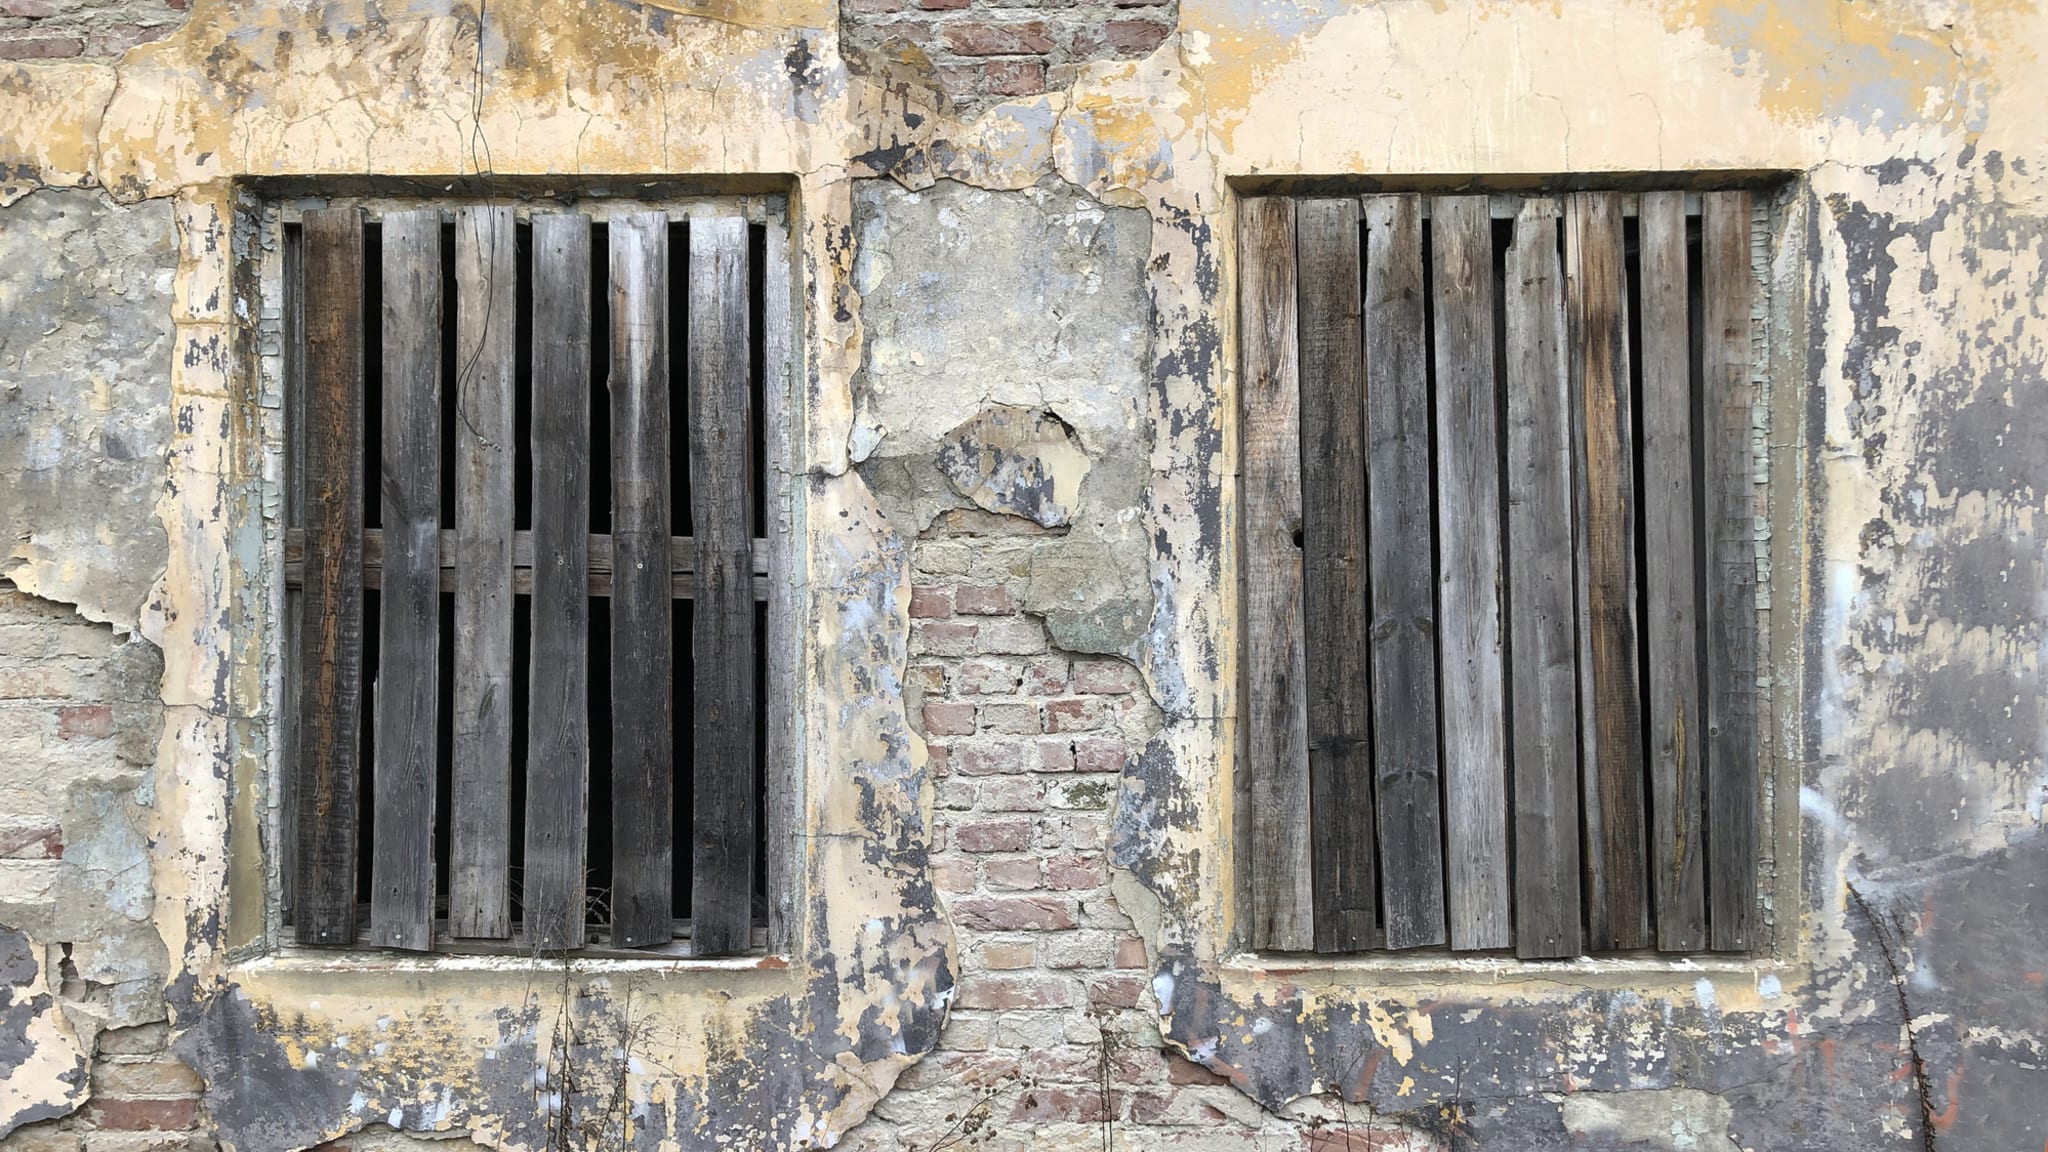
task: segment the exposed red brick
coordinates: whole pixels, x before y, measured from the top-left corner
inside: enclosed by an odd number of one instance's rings
[[[909,613],[912,618],[944,618],[952,616],[954,611],[951,589],[940,585],[913,585]]]
[[[60,739],[69,740],[80,738],[97,740],[107,738],[113,731],[112,709],[108,704],[63,706],[58,709],[58,735]]]
[[[927,748],[930,766],[934,774],[941,777],[951,774],[951,751],[950,746],[937,744],[929,744]]]
[[[1101,700],[1089,698],[1071,698],[1048,701],[1045,706],[1046,732],[1086,731],[1101,728],[1105,714]]]
[[[77,57],[83,50],[83,41],[74,36],[0,32],[0,59],[21,60]]]
[[[1120,741],[1110,738],[1097,737],[1080,740],[1074,746],[1073,758],[1076,769],[1083,772],[1122,772],[1127,762],[1127,751]]]
[[[939,656],[966,656],[974,654],[979,628],[978,624],[953,621],[934,621],[920,626],[917,633],[917,648],[926,655]]]
[[[1034,812],[1044,810],[1047,805],[1045,786],[1041,780],[1027,777],[1011,777],[988,781],[981,790],[981,806],[987,812]]]
[[[957,691],[962,695],[1008,695],[1016,693],[1022,685],[1022,673],[1015,665],[999,661],[980,659],[961,662],[956,681]]]
[[[1043,22],[1034,20],[1016,23],[960,22],[945,26],[941,34],[947,46],[957,54],[974,56],[1043,54],[1053,51],[1055,46]]]
[[[1049,656],[1034,660],[1026,667],[1024,677],[1024,690],[1027,694],[1037,696],[1060,695],[1066,693],[1069,680],[1069,669],[1064,657]]]
[[[1014,818],[962,824],[956,829],[955,840],[961,851],[977,853],[1024,851],[1030,844],[1031,820]]]
[[[1148,54],[1162,43],[1169,33],[1167,25],[1147,20],[1111,20],[1104,26],[1106,42],[1122,56],[1134,56]]]
[[[56,8],[45,0],[0,0],[0,17],[11,17],[31,19],[43,19],[56,14]]]
[[[170,1099],[137,1099],[95,1098],[88,1107],[87,1120],[95,1127],[107,1130],[132,1131],[184,1131],[195,1127],[197,1115],[197,1100],[192,1098]]]
[[[1140,937],[1124,937],[1117,942],[1114,964],[1118,969],[1142,969],[1148,965],[1144,943]]]
[[[964,744],[958,748],[954,758],[957,771],[964,776],[983,776],[1016,773],[1024,771],[1024,750],[1014,742]]]
[[[1025,735],[1034,735],[1042,731],[1038,705],[1031,703],[989,703],[981,706],[981,724],[989,732]]]
[[[983,966],[992,970],[1017,970],[1031,967],[1035,963],[1036,947],[1030,943],[996,942],[984,945],[981,950]]]
[[[1072,905],[1063,898],[1048,896],[1018,896],[1014,897],[987,897],[959,901],[952,909],[954,917],[961,926],[978,930],[1005,931],[1069,929],[1075,926]]]
[[[1166,1060],[1167,1076],[1170,1083],[1177,1085],[1218,1085],[1228,1083],[1227,1079],[1205,1067],[1177,1054],[1169,1054]]]
[[[924,705],[923,716],[926,733],[934,735],[972,735],[975,730],[975,706],[971,703],[949,702],[931,702]]]
[[[140,44],[160,40],[174,32],[178,26],[174,24],[119,24],[94,31],[88,39],[87,52],[96,55],[116,55]]]
[[[1043,626],[1036,619],[1025,617],[991,619],[980,626],[976,649],[985,654],[1022,655],[1036,655],[1047,651],[1047,641]]]
[[[1007,615],[1014,611],[1010,595],[1004,586],[981,586],[961,585],[954,590],[955,610],[962,614],[975,615]]]
[[[1103,864],[1099,857],[1066,855],[1049,858],[1046,862],[1046,887],[1058,890],[1087,890],[1101,887],[1104,882]]]
[[[1137,691],[1142,683],[1136,668],[1125,661],[1113,659],[1079,659],[1074,662],[1073,671],[1074,691],[1084,694],[1129,694]]]
[[[1075,1006],[1077,999],[1072,984],[1066,980],[1036,977],[1006,977],[973,978],[959,985],[954,1004],[956,1008],[968,1010],[1007,1010],[1025,1008],[1058,1008]]]
[[[1040,740],[1038,746],[1040,755],[1037,770],[1045,772],[1072,772],[1076,767],[1075,748],[1070,742],[1063,740]]]
[[[957,10],[969,7],[973,0],[917,0],[917,6],[922,9],[937,11]]]
[[[941,891],[959,893],[972,892],[977,886],[976,870],[970,860],[954,858],[939,861],[934,866],[934,884]]]
[[[33,826],[29,827],[0,828],[0,859],[34,860],[39,859],[61,859],[65,850],[61,829],[55,826]]]
[[[1076,1089],[1039,1087],[1026,1090],[1019,1098],[1010,1115],[1011,1121],[1066,1122],[1098,1124],[1118,1112],[1125,1094],[1118,1092],[1103,1093],[1097,1089],[1088,1088]]]
[[[1006,96],[1028,96],[1044,92],[1047,87],[1045,66],[1040,62],[1028,60],[998,60],[989,62],[984,69],[983,86],[989,93]]]
[[[1031,891],[1042,887],[1043,871],[1040,861],[1035,857],[1027,857],[987,861],[983,868],[984,881],[989,889],[999,891]]]
[[[1123,1008],[1135,1008],[1150,984],[1144,976],[1119,974],[1097,977],[1089,982],[1088,997],[1091,1005]]]
[[[905,681],[909,686],[931,693],[944,693],[947,689],[948,670],[944,664],[926,663],[911,666]]]

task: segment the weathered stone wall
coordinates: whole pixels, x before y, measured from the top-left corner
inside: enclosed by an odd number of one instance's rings
[[[0,66],[0,575],[0,680],[21,690],[0,711],[0,1122],[4,1149],[416,1149],[427,1135],[507,1148],[942,1147],[965,1117],[1001,1148],[2029,1149],[2048,1143],[2045,731],[2039,665],[2048,578],[2037,530],[2048,450],[2031,421],[2048,367],[2047,17],[2003,0],[1890,4],[1480,1],[876,10],[810,0],[366,5],[197,0],[189,23],[118,56]],[[1779,174],[1756,447],[1771,770],[1767,955],[1699,964],[1276,960],[1236,952],[1235,196],[1278,177],[1498,179],[1704,171]],[[280,749],[280,402],[263,375],[267,272],[247,177],[474,176],[485,163],[531,192],[638,174],[789,193],[800,282],[791,459],[801,736],[798,936],[787,956],[719,964],[337,959],[280,945],[268,838]],[[1119,19],[1164,22],[1156,49],[1083,35]]]
[[[1175,0],[840,0],[843,49],[851,56],[923,59],[933,70],[937,88],[954,106],[965,109],[1069,87],[1084,68],[1094,62],[1139,59],[1151,53],[1171,34],[1177,14]]]
[[[0,0],[0,60],[59,59],[86,56],[116,56],[133,46],[166,37],[184,22],[188,0]]]

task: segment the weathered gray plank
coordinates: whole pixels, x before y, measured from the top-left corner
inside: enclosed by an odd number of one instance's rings
[[[1755,556],[1750,311],[1750,195],[1744,191],[1703,194],[1703,288],[1705,313],[1703,355],[1707,588],[1707,881],[1710,945],[1716,951],[1743,951],[1755,947],[1757,777]]]
[[[1567,957],[1580,953],[1580,899],[1570,420],[1563,285],[1557,252],[1557,204],[1547,198],[1530,198],[1520,208],[1507,266],[1508,603],[1513,761],[1516,952],[1524,958]]]
[[[1640,203],[1642,386],[1646,621],[1649,653],[1647,715],[1652,821],[1650,853],[1658,948],[1667,951],[1694,951],[1706,945],[1703,858],[1703,718],[1698,673],[1698,630],[1693,462],[1693,414],[1685,215],[1683,193],[1644,193]]]
[[[1641,702],[1637,660],[1634,441],[1630,392],[1625,245],[1619,194],[1595,191],[1571,196],[1567,213],[1567,306],[1575,422],[1579,636],[1579,671],[1587,866],[1588,948],[1598,951],[1639,948],[1649,943]]]
[[[756,649],[751,575],[751,476],[749,444],[749,322],[747,229],[743,218],[697,218],[690,223],[688,379],[692,520],[698,548],[693,664],[694,674],[693,837],[691,913],[694,955],[713,956],[742,952],[750,948],[756,824]]]
[[[1436,197],[1431,204],[1437,425],[1438,611],[1450,944],[1456,950],[1503,949],[1511,943],[1507,830],[1505,697],[1501,617],[1500,492],[1492,233],[1486,196]]]
[[[306,381],[304,244],[302,231],[285,231],[281,254],[283,289],[281,306],[284,448],[286,457],[283,516],[287,538],[296,532],[302,544],[306,519]],[[279,745],[290,756],[297,757],[307,667],[302,637],[304,613],[303,562],[299,584],[288,582],[285,594],[283,698],[280,717]],[[295,923],[298,846],[298,770],[287,769],[279,774],[278,865],[282,880],[279,905],[283,923]]]
[[[584,944],[590,741],[588,710],[588,527],[590,514],[590,222],[584,214],[535,214],[532,219],[532,387],[531,413],[533,599],[531,628],[522,920],[528,946],[540,951],[574,950]]]
[[[765,732],[766,809],[763,814],[766,845],[767,947],[772,954],[792,951],[801,919],[795,904],[794,876],[804,840],[800,837],[801,747],[794,690],[799,642],[797,633],[796,542],[801,538],[800,511],[790,436],[792,397],[791,353],[796,339],[787,216],[775,212],[765,230],[763,281],[763,439],[768,491],[764,493],[766,545],[755,550],[757,567],[764,558],[770,574],[767,598]]]
[[[696,544],[692,537],[676,536],[669,539],[671,591],[673,598],[686,599],[694,597]],[[614,562],[610,535],[587,536],[589,576],[586,590],[590,596],[610,597]],[[513,583],[515,594],[530,595],[534,590],[534,545],[532,532],[520,531],[513,534]],[[381,588],[383,556],[383,533],[371,528],[362,533],[362,587],[370,589]],[[301,587],[304,579],[305,533],[301,530],[287,530],[284,549],[288,587]],[[453,592],[456,588],[456,533],[446,528],[440,534],[440,591]],[[767,600],[769,593],[766,543],[757,539],[755,547],[754,594],[757,600]]]
[[[1297,363],[1294,201],[1284,197],[1260,197],[1243,200],[1240,218],[1240,302],[1243,348],[1241,444],[1244,518],[1243,580],[1251,839],[1243,864],[1251,871],[1251,923],[1247,938],[1253,948],[1305,951],[1313,947],[1314,876],[1303,821],[1310,808],[1305,689],[1302,552],[1301,386]]]
[[[1419,196],[1403,194],[1365,197],[1367,248],[1364,308],[1370,570],[1372,723],[1385,946],[1397,949],[1444,943],[1441,781],[1438,746],[1429,383]]]
[[[457,561],[454,606],[454,694],[450,911],[451,929],[457,937],[504,938],[510,934],[509,894],[512,613],[512,535],[514,530],[516,269],[513,214],[510,206],[472,206],[459,209],[455,228],[457,292],[455,483]]]
[[[662,564],[670,530],[669,483],[668,261],[665,212],[637,212],[610,220],[612,360],[610,376],[614,575],[612,606],[613,941],[628,946],[665,943],[672,936],[673,837],[671,605]]]
[[[304,213],[306,449],[300,462],[305,485],[306,564],[302,598],[301,648],[303,655],[296,786],[298,835],[294,934],[299,943],[347,947],[355,937],[358,767],[362,649],[363,395],[363,246],[361,218],[355,209],[313,209]]]
[[[380,665],[374,692],[375,752],[371,917],[372,940],[380,946],[420,950],[430,946],[435,899],[434,818],[436,796],[439,619],[438,566],[442,291],[439,213],[430,209],[387,213],[382,222],[382,409],[381,518],[387,547],[380,607]]]
[[[1316,951],[1338,953],[1376,944],[1374,832],[1368,666],[1369,622],[1365,504],[1357,492],[1366,470],[1361,323],[1360,214],[1356,199],[1297,201],[1297,316],[1302,420],[1301,429],[1304,619],[1315,623],[1305,637],[1306,715],[1310,784],[1310,832],[1315,891],[1313,933]]]

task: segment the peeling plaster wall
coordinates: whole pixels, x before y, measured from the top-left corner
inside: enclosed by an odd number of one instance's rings
[[[172,1062],[96,1044],[52,965],[35,868],[0,860],[7,938],[0,1063],[15,1059],[8,1147],[114,1147],[154,1124],[237,1149],[301,1148],[377,1126],[507,1147],[931,1147],[986,1088],[996,1143],[1010,1147],[1443,1147],[2040,1148],[2048,1138],[2043,724],[2039,657],[2048,578],[2034,524],[2048,449],[2029,422],[2048,357],[2044,252],[2048,16],[2004,0],[1300,3],[1182,0],[1173,37],[1142,60],[1088,64],[1067,87],[955,115],[928,63],[842,49],[838,4],[495,3],[321,6],[197,0],[183,28],[113,59],[7,64],[0,74],[3,290],[34,300],[0,317],[11,420],[0,432],[12,579],[151,641],[106,639],[110,666],[162,652],[157,691],[120,724],[143,751],[78,808],[46,791],[67,752],[27,741],[0,776],[105,840],[137,896],[81,896],[89,921],[128,917],[109,964],[148,979],[203,1090],[81,1103],[81,1056]],[[1236,685],[1233,184],[1285,176],[1491,178],[1703,170],[1790,173],[1772,218],[1757,491],[1772,766],[1768,955],[1715,963],[1277,962],[1234,950]],[[463,176],[483,167],[572,185],[577,173],[787,181],[802,285],[794,453],[804,746],[798,943],[785,958],[712,964],[343,959],[275,947],[259,860],[278,749],[278,403],[260,374],[260,254],[236,228],[245,176]],[[11,596],[30,644],[87,623],[41,600]],[[28,461],[42,443],[65,444],[54,471]]]

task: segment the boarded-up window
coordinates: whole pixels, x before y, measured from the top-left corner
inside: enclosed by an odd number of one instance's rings
[[[789,624],[768,574],[781,555],[769,516],[790,333],[786,240],[778,219],[708,204],[689,211],[520,209],[501,204],[310,208],[283,229],[289,425],[286,562],[291,613],[291,921],[299,943],[423,949],[494,940],[515,951],[666,947],[722,956],[758,947],[769,926],[768,792],[783,779],[768,714],[787,712],[785,677],[766,673]]]
[[[1528,959],[1636,949],[1745,951],[1755,947],[1758,796],[1750,198],[1744,191],[1511,197],[1248,198],[1241,217],[1243,548],[1251,946],[1275,950],[1508,949]]]

